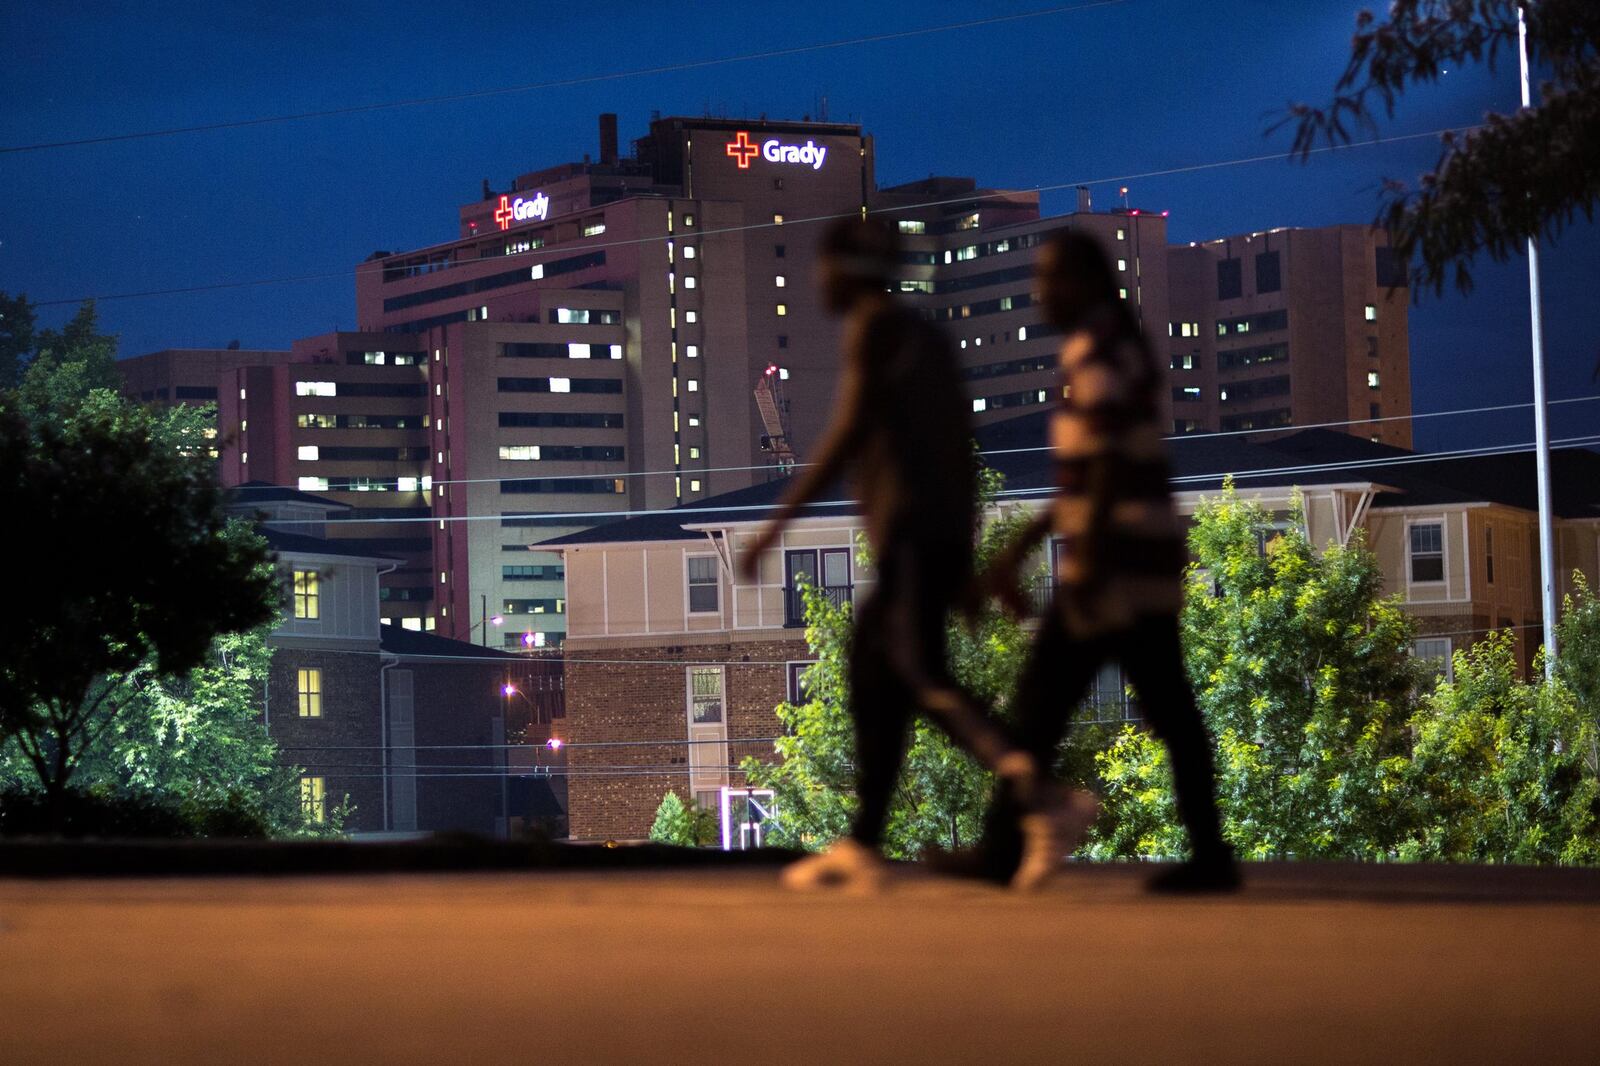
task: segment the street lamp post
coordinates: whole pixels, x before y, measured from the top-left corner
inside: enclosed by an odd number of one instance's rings
[[[1552,503],[1550,481],[1550,452],[1543,345],[1538,243],[1536,237],[1530,236],[1527,242],[1530,297],[1537,492],[1542,618],[1545,653],[1545,672],[1547,678],[1553,677],[1558,653],[1556,627],[1555,570]],[[1518,11],[1520,86],[1522,107],[1531,107],[1532,93],[1525,13],[1519,4]]]

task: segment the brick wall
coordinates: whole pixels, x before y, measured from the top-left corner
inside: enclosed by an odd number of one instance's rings
[[[268,690],[268,731],[279,747],[280,763],[302,768],[302,774],[326,777],[326,799],[330,809],[347,796],[357,809],[344,825],[347,830],[374,831],[383,829],[383,792],[378,657],[375,653],[314,651],[279,647],[273,657]],[[298,713],[297,671],[302,668],[319,668],[322,672],[322,715],[318,718],[301,718]]]
[[[729,762],[735,766],[748,755],[771,757],[772,743],[750,739],[775,736],[780,728],[773,709],[786,698],[786,668],[778,663],[812,658],[798,630],[791,637],[752,642],[585,648],[568,642],[565,668],[566,688],[570,833],[575,840],[646,838],[662,796],[670,790],[692,803],[689,782],[686,670],[688,663],[724,663],[724,711],[729,741]],[[660,744],[588,747],[638,741],[665,741]],[[729,781],[738,784],[743,776],[734,772]]]

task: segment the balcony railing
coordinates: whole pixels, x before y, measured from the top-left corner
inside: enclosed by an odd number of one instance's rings
[[[806,626],[804,588],[787,585],[784,589],[785,617],[785,627],[792,628]],[[819,589],[835,607],[852,602],[853,586],[824,586]]]

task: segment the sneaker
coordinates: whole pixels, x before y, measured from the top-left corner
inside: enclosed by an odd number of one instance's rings
[[[1011,888],[1021,891],[1032,891],[1042,886],[1059,868],[1066,856],[1077,848],[1099,811],[1099,802],[1093,794],[1083,790],[1072,790],[1064,798],[1047,809],[1024,815],[1020,821],[1023,838],[1022,858],[1011,880]]]
[[[780,882],[784,888],[796,891],[836,890],[857,895],[872,895],[881,891],[887,878],[887,865],[875,850],[868,848],[851,838],[846,837],[837,841],[826,851],[792,863],[782,871]]]
[[[1221,894],[1235,892],[1240,888],[1241,880],[1238,865],[1230,855],[1215,859],[1185,861],[1151,878],[1147,885],[1147,891],[1159,894]]]

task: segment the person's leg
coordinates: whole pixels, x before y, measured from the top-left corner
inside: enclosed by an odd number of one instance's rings
[[[1189,836],[1193,859],[1186,869],[1215,873],[1217,883],[1186,883],[1195,879],[1187,873],[1167,888],[1229,888],[1236,880],[1232,853],[1222,835],[1216,793],[1213,746],[1186,676],[1177,619],[1171,616],[1154,616],[1142,619],[1119,642],[1120,657],[1137,692],[1147,721],[1168,749],[1178,810]]]
[[[879,593],[858,606],[848,655],[847,676],[849,689],[848,708],[854,724],[856,745],[854,757],[858,806],[850,834],[834,842],[826,851],[795,862],[785,869],[780,883],[793,890],[829,889],[870,894],[882,889],[887,871],[880,854],[882,836],[907,745],[914,697],[890,666],[883,620],[883,591],[880,585]]]
[[[1026,791],[1039,775],[1032,761],[1026,758],[1009,730],[988,713],[979,701],[955,682],[948,669],[946,630],[956,590],[969,573],[959,547],[910,543],[885,558],[885,565],[893,570],[897,595],[885,599],[884,633],[894,672],[914,695],[917,708],[984,767],[1016,781]]]
[[[1101,651],[1091,642],[1072,642],[1057,611],[1051,610],[1044,616],[1011,702],[1017,741],[1048,772],[1054,763],[1056,750],[1071,718],[1100,665]],[[1002,882],[1010,881],[1022,856],[1023,843],[1018,821],[1023,810],[1012,788],[998,781],[980,844],[982,877]]]

